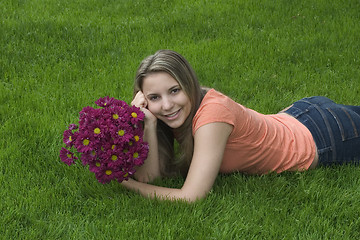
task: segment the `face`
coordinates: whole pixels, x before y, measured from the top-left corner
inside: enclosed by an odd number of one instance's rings
[[[152,73],[144,78],[142,88],[144,94],[148,104],[147,108],[159,119],[166,123],[169,127],[174,128],[179,128],[185,121],[189,115],[191,110],[191,105],[190,100],[186,94],[181,88],[179,84],[172,76],[167,73],[163,72]]]

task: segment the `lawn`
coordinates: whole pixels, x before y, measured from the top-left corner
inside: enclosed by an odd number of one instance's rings
[[[68,124],[76,121],[80,110],[85,106],[95,106],[94,101],[103,96],[111,96],[130,102],[132,98],[132,86],[135,72],[141,60],[159,49],[171,49],[179,52],[187,58],[194,68],[202,84],[220,90],[242,104],[263,113],[276,113],[302,97],[321,94],[344,104],[360,105],[360,2],[356,0],[280,1],[161,0],[108,0],[100,1],[11,0],[0,2],[0,196],[0,239],[360,239],[360,170],[358,166],[344,166],[318,169],[302,172],[249,176],[239,173],[219,176],[207,198],[192,204],[147,199],[126,190],[115,182],[105,185],[98,183],[93,174],[81,166],[68,167],[59,160],[59,151],[62,146],[62,134]],[[155,184],[172,187],[182,187],[182,178],[156,180]]]

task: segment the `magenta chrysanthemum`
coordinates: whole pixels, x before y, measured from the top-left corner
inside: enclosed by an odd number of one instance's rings
[[[63,142],[67,145],[65,146],[69,147],[73,146],[76,139],[75,139],[74,135],[70,129],[69,130],[65,130],[63,134]]]
[[[117,169],[109,166],[105,166],[95,173],[95,175],[99,182],[103,183],[107,183],[111,181],[112,180],[117,179],[121,176],[121,172]]]
[[[70,130],[74,130],[78,129],[78,126],[75,124],[70,124],[68,128]]]
[[[74,164],[76,159],[78,158],[74,156],[74,154],[67,149],[66,148],[62,148],[60,151],[60,159],[66,164],[70,166],[70,165]]]
[[[107,96],[106,97],[98,99],[99,100],[95,101],[95,104],[101,107],[110,107],[114,102],[114,98],[111,98]]]
[[[148,144],[143,141],[143,131],[141,121],[143,122],[145,115],[138,107],[130,106],[125,102],[114,98],[105,97],[98,99],[95,103],[102,108],[84,107],[79,114],[79,124],[70,124],[68,128],[63,134],[63,141],[68,149],[75,148],[80,157],[82,163],[89,166],[89,170],[94,173],[99,182],[103,183],[107,183],[113,180],[121,181],[126,180],[135,173],[135,167],[142,165],[147,157],[148,151]],[[63,162],[68,165],[74,164],[77,159],[71,151],[63,147],[60,151],[60,157]]]
[[[145,114],[141,111],[140,110],[140,109],[134,106],[133,106],[129,109],[130,111],[130,116],[131,116],[130,120],[132,124],[137,124],[138,122],[143,120],[145,116]]]

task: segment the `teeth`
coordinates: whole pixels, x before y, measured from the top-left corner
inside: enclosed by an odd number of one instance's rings
[[[169,115],[165,115],[168,117],[172,117],[176,115],[178,113],[176,112],[174,113]]]

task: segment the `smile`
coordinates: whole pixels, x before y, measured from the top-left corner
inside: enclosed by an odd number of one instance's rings
[[[170,120],[171,120],[175,119],[178,115],[181,109],[173,113],[168,115],[164,115],[164,117],[165,117]]]

